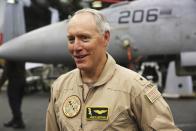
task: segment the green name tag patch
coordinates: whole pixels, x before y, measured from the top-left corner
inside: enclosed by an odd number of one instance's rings
[[[86,110],[86,116],[87,120],[108,120],[108,107],[87,107]]]

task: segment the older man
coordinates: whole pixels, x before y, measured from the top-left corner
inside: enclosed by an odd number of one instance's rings
[[[88,131],[133,131],[144,130],[148,131],[161,130],[174,131],[178,130],[175,125],[173,119],[170,109],[168,105],[157,90],[155,86],[138,74],[117,64],[113,58],[106,52],[110,37],[110,27],[103,15],[99,11],[91,9],[82,9],[75,13],[75,14],[68,22],[67,34],[68,40],[68,49],[74,60],[77,68],[59,77],[54,83],[52,87],[51,98],[47,111],[46,126],[46,131],[81,131],[79,130]]]

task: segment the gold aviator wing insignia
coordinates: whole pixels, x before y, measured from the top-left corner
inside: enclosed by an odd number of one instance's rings
[[[98,114],[102,114],[107,112],[107,110],[94,110],[94,112]]]

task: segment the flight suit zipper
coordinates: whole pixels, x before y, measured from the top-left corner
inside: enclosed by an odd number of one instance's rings
[[[92,87],[90,88],[89,89],[87,93],[86,98],[87,99],[83,98],[85,104],[87,102],[91,93],[92,93],[93,87]]]
[[[87,102],[91,93],[92,93],[93,87],[91,87],[89,88],[88,86],[89,89],[86,96],[85,97],[85,93],[84,89],[85,91],[84,86],[86,85],[83,85],[82,92],[83,105],[82,106],[83,110],[82,108],[81,119],[81,123],[80,127],[83,131],[84,127],[83,123],[84,124],[83,122],[85,118],[83,117],[86,110],[85,109],[86,102]]]
[[[81,87],[81,92],[80,90],[81,94],[80,95],[82,99],[81,102],[82,100],[81,113],[81,117],[80,130],[78,131],[83,131],[83,112],[84,114],[83,109],[85,107],[84,98],[84,89],[85,88]]]

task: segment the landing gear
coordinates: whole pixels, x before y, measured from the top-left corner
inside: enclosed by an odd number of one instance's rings
[[[161,70],[159,65],[155,62],[143,62],[140,67],[140,69],[139,73],[147,79],[157,86],[159,91],[162,92],[164,88],[164,82],[166,81],[163,81],[165,76]]]

